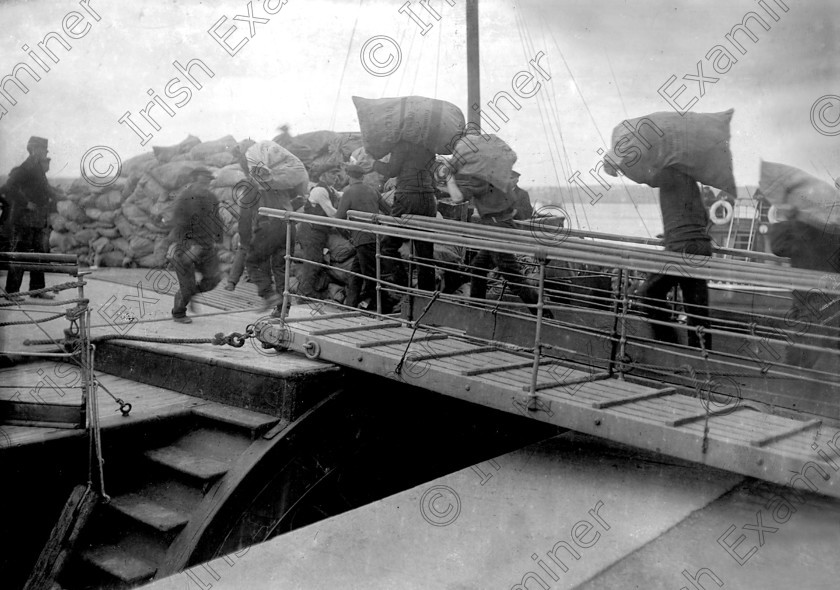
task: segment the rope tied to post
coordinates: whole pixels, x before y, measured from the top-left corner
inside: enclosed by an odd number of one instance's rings
[[[413,329],[411,335],[399,361],[395,367],[394,372],[398,377],[401,373],[408,351],[412,344],[417,330],[420,325],[420,321],[424,317],[436,300],[440,297],[441,293],[440,291],[435,291],[420,315],[413,323]]]

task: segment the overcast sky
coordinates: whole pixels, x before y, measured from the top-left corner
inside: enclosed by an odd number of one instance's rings
[[[0,120],[0,175],[24,159],[26,139],[32,134],[48,137],[53,160],[50,176],[77,176],[82,155],[92,146],[107,145],[125,159],[159,145],[175,144],[191,133],[206,141],[229,134],[258,140],[274,137],[278,124],[289,123],[294,134],[320,129],[359,130],[351,96],[379,97],[418,94],[452,101],[466,112],[465,0],[430,0],[441,19],[436,21],[413,0],[412,8],[433,26],[426,34],[405,14],[398,13],[405,0],[289,0],[275,16],[266,15],[262,1],[253,1],[253,16],[269,21],[254,23],[254,36],[231,57],[208,32],[223,15],[229,19],[216,30],[220,36],[233,24],[230,46],[249,36],[249,22],[229,20],[247,12],[247,1],[88,0],[99,21],[75,1],[35,0],[1,3],[0,76],[7,76],[22,61],[42,77],[37,83],[18,73],[30,91],[24,95],[10,82],[4,88],[18,103],[13,106],[1,95],[0,104],[9,111]],[[528,185],[562,184],[575,169],[586,175],[621,120],[671,108],[657,90],[673,75],[680,79],[669,90],[686,85],[681,104],[698,95],[692,112],[713,112],[735,108],[732,142],[738,184],[756,184],[760,158],[794,165],[825,179],[840,175],[840,137],[818,133],[811,121],[812,107],[821,96],[840,94],[837,0],[761,0],[779,16],[776,22],[756,0],[481,0],[482,102],[510,88],[517,71],[532,71],[541,85],[533,98],[520,99],[520,111],[500,102],[509,119],[498,132],[520,156],[517,165]],[[403,60],[390,76],[374,77],[363,66],[360,53],[367,40],[382,34],[397,41]],[[49,32],[61,32],[62,22],[74,10],[87,17],[72,28],[81,38],[64,37],[73,46],[69,53],[54,41],[49,46],[60,60],[45,73],[21,47],[35,48]],[[185,64],[196,57],[215,73],[211,79],[196,68],[191,71],[203,86],[186,102],[184,93],[174,100],[163,95],[167,81],[178,75],[173,60]],[[755,11],[771,26],[768,32],[753,22],[758,41],[738,36],[747,54],[737,53],[725,37],[748,11]],[[151,111],[162,128],[158,132],[144,123],[138,112],[147,104],[150,87],[176,112],[171,118],[158,106]],[[724,74],[715,73],[706,55],[718,43],[733,51],[738,61]],[[840,131],[838,104],[826,100],[820,126],[825,133]],[[119,118],[127,111],[154,136],[146,145]],[[699,83],[681,77],[696,74],[699,60],[705,77],[717,77],[699,98]],[[540,63],[550,79],[543,79],[528,63],[541,50],[546,56]],[[376,57],[389,55],[386,47]]]

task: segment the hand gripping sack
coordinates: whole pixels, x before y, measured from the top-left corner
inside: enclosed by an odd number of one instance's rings
[[[624,121],[612,131],[612,148],[605,157],[607,173],[614,174],[616,168],[636,182],[656,187],[661,186],[658,177],[663,168],[672,167],[703,184],[712,186],[733,195],[737,194],[733,172],[732,155],[730,148],[730,122],[735,109],[717,113],[688,113],[681,115],[675,112],[657,112],[644,117]]]
[[[396,143],[403,141],[421,145],[438,154],[451,154],[452,144],[460,137],[465,125],[465,120],[462,112],[458,107],[448,102],[419,96],[412,96],[396,98],[370,99],[354,96],[353,100],[356,107],[365,151],[374,158],[379,159],[390,153]]]
[[[782,164],[762,161],[761,166],[759,189],[766,199],[777,208],[780,215],[785,219],[797,218],[811,226],[833,233],[840,233],[840,192],[836,187],[797,168]]]
[[[517,159],[517,155],[502,139],[494,135],[469,134],[464,136],[455,144],[450,164],[456,174],[474,177],[489,183],[505,192],[509,191],[511,184],[511,174],[512,168]]]
[[[301,161],[289,151],[273,142],[268,140],[258,142],[249,148],[246,153],[246,157],[249,168],[259,166],[268,170],[270,174],[270,178],[265,179],[272,188],[279,190],[285,190],[292,189],[301,190],[302,185],[308,184],[309,178],[306,169]]]

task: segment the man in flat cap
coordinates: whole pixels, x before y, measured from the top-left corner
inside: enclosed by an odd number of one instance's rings
[[[375,235],[366,231],[352,231],[351,236],[351,241],[356,251],[356,256],[361,274],[367,277],[361,285],[353,278],[348,278],[348,294],[346,305],[353,307],[359,306],[366,309],[370,307],[376,295],[376,280]],[[348,165],[345,169],[350,183],[343,192],[336,215],[336,219],[346,219],[348,211],[352,210],[373,213],[390,214],[390,209],[376,189],[364,183],[363,178],[365,173],[363,167],[356,165]]]
[[[48,139],[32,136],[27,145],[29,156],[22,164],[11,171],[5,186],[0,192],[4,193],[11,206],[10,223],[9,250],[16,252],[45,253],[51,190],[46,177],[49,168],[48,147]],[[4,294],[6,298],[19,301],[23,298],[18,293],[22,284],[24,271],[14,269],[10,269],[7,276]],[[45,288],[45,279],[43,271],[30,271],[29,290],[33,291]],[[54,299],[54,294],[46,292],[32,297],[47,299]]]
[[[516,210],[514,217],[515,220],[526,221],[530,219],[533,215],[533,208],[530,199],[529,193],[518,186],[520,176],[519,172],[513,170],[511,173],[511,191],[513,198],[513,204]]]
[[[323,251],[327,244],[331,226],[306,223],[300,223],[298,238],[303,251],[303,258],[308,261],[303,264],[300,277],[299,290],[301,295],[311,298],[322,298],[321,293],[328,284],[327,277],[322,266],[324,262]],[[304,213],[308,214],[335,218],[340,194],[334,187],[340,172],[340,167],[336,164],[324,164],[313,172],[318,181],[317,185],[312,188],[304,207]]]
[[[190,175],[191,184],[176,198],[173,214],[173,227],[168,238],[171,242],[167,257],[175,268],[179,283],[179,290],[175,297],[172,312],[173,320],[178,323],[189,323],[193,321],[185,314],[194,295],[214,289],[221,280],[220,265],[216,245],[222,242],[224,231],[224,225],[218,214],[218,202],[216,196],[208,188],[213,176],[207,168],[197,168]],[[196,282],[196,272],[201,273],[201,280]]]

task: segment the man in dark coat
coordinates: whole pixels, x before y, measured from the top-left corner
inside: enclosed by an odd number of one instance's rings
[[[363,182],[364,169],[356,165],[350,165],[345,168],[350,184],[346,187],[340,200],[336,215],[336,219],[346,219],[348,211],[352,210],[373,213],[389,214],[389,208],[376,190]],[[376,260],[375,255],[375,235],[366,231],[352,231],[351,241],[356,251],[356,256],[361,274],[369,278],[364,281],[358,294],[351,291],[356,285],[352,280],[348,287],[348,305],[368,308],[375,297]]]
[[[224,225],[218,214],[218,202],[216,197],[209,189],[209,184],[213,177],[207,168],[197,168],[191,175],[192,183],[177,197],[173,212],[173,228],[169,237],[172,242],[169,248],[168,257],[173,263],[179,282],[179,291],[175,296],[172,318],[175,322],[188,324],[193,321],[185,314],[194,295],[212,290],[221,281],[219,260],[216,245],[222,241]],[[196,272],[202,273],[201,281],[196,282]]]
[[[11,203],[9,249],[14,252],[45,253],[50,203],[50,189],[46,176],[49,164],[47,139],[32,136],[27,145],[29,156],[22,164],[11,171],[5,187],[6,199]],[[23,271],[13,269],[8,272],[6,283],[6,297],[20,301],[21,296],[13,294],[19,293],[23,278]],[[44,273],[40,271],[30,271],[29,290],[37,290],[45,287]],[[32,296],[47,299],[53,299],[54,295],[49,293]]]
[[[520,174],[516,171],[512,171],[511,174],[513,205],[516,211],[514,218],[515,220],[524,221],[531,219],[533,215],[533,209],[528,192],[522,189],[518,185]]]
[[[769,236],[773,254],[790,258],[792,267],[828,273],[840,273],[840,235],[829,233],[794,218],[770,225]],[[818,289],[808,291],[796,290],[792,291],[792,308],[786,319],[803,324],[805,329],[794,328],[793,342],[840,348],[840,343],[836,339],[821,343],[812,339],[817,333],[833,332],[835,337],[840,326],[840,302],[835,295],[829,295]],[[806,368],[813,368],[822,356],[834,360],[836,356],[825,355],[821,352],[792,346],[787,347],[785,363]]]
[[[435,160],[435,153],[421,145],[404,142],[398,142],[392,149],[388,163],[378,161],[374,162],[373,170],[381,174],[387,179],[396,178],[396,183],[391,215],[395,217],[416,215],[435,218],[437,214],[437,202],[435,196],[435,184],[432,173],[427,167],[428,163]],[[405,240],[397,237],[387,237],[382,240],[381,254],[389,259],[383,260],[385,279],[402,286],[409,286],[409,279],[405,266],[400,260],[399,250]],[[414,255],[418,260],[418,288],[427,291],[435,291],[434,243],[414,240]]]
[[[672,168],[667,168],[659,175],[659,202],[663,220],[665,250],[685,254],[687,266],[685,274],[690,275],[691,269],[703,263],[697,256],[712,256],[712,243],[708,232],[709,214],[703,202],[697,182],[692,178]],[[667,274],[651,274],[637,292],[645,305],[645,313],[653,320],[660,322],[671,322],[671,314],[667,307],[667,294],[675,287],[680,286],[689,327],[700,326],[709,328],[708,311],[709,294],[706,280],[683,275]],[[673,326],[652,323],[651,327],[655,338],[660,341],[679,344],[678,332]],[[700,347],[700,341],[695,328],[688,331],[688,346]],[[705,333],[703,342],[707,351],[711,348],[711,334]]]

